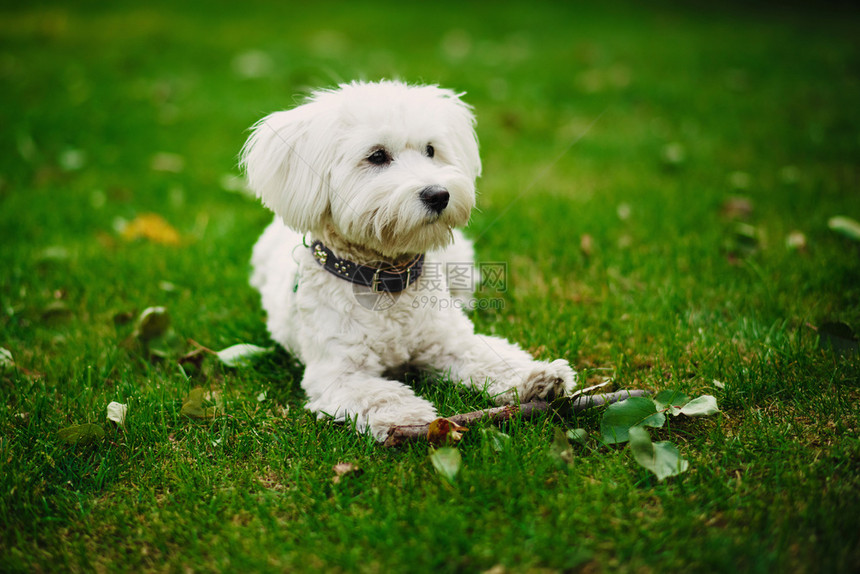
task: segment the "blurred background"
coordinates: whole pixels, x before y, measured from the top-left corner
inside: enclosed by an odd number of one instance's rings
[[[181,156],[181,168],[165,159],[164,171],[193,175],[194,186],[218,186],[222,174],[232,168],[249,124],[272,110],[288,107],[309,90],[356,79],[398,78],[409,81],[435,83],[465,92],[477,111],[489,185],[500,185],[511,176],[498,159],[514,146],[522,163],[540,167],[588,132],[590,136],[560,162],[560,167],[600,160],[610,154],[617,165],[660,159],[672,164],[719,158],[721,166],[694,166],[700,170],[749,171],[763,159],[794,165],[815,159],[846,160],[857,148],[857,45],[854,13],[833,7],[717,5],[710,3],[655,4],[551,2],[497,3],[492,6],[445,2],[428,5],[379,2],[248,2],[29,2],[3,8],[0,111],[4,188],[32,183],[38,188],[75,171],[74,180],[86,179],[99,168],[113,171],[86,182],[99,187],[132,187],[153,169],[153,155],[164,152]]]

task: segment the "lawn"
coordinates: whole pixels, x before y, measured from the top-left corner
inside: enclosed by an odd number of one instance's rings
[[[717,3],[657,4],[531,2],[487,4],[188,2],[56,2],[6,3],[0,10],[0,556],[1,571],[646,572],[855,572],[860,567],[860,355],[853,329],[860,330],[860,240],[833,227],[834,216],[860,220],[860,14],[847,6],[721,6]],[[280,349],[240,367],[229,367],[197,346],[217,351],[239,343],[271,347],[257,293],[247,285],[251,247],[272,216],[243,190],[236,159],[250,125],[267,113],[291,106],[310,90],[348,80],[394,78],[453,87],[476,109],[484,171],[469,229],[481,261],[503,263],[504,284],[489,295],[497,302],[470,313],[480,332],[504,335],[543,359],[568,358],[586,384],[714,396],[722,412],[703,418],[674,417],[650,436],[673,443],[690,465],[686,472],[661,480],[636,463],[629,446],[600,443],[602,410],[504,423],[502,439],[485,422],[472,427],[456,447],[463,461],[452,481],[435,471],[426,442],[391,449],[303,411],[302,366]],[[488,407],[491,401],[432,375],[412,374],[409,380],[446,415]],[[136,320],[149,307],[165,307],[170,330],[143,344]],[[219,409],[213,418],[188,418],[182,400],[199,386]],[[87,422],[102,426],[104,438],[69,445],[60,431]],[[123,427],[105,420],[111,401],[128,405]],[[557,438],[577,427],[588,433],[584,444]],[[358,468],[335,480],[338,462]]]

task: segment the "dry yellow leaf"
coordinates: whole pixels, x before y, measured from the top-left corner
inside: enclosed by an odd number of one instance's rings
[[[153,213],[145,213],[140,215],[126,225],[121,232],[121,236],[128,241],[133,241],[139,239],[145,239],[157,243],[167,245],[179,245],[181,241],[180,235],[164,218],[157,214]]]
[[[462,433],[469,430],[446,418],[438,418],[430,423],[428,430],[427,438],[430,443],[435,445],[450,444],[456,444],[462,437]]]

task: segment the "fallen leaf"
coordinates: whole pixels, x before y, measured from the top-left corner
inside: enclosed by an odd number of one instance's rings
[[[104,438],[105,434],[103,428],[98,424],[89,424],[77,425],[65,428],[58,431],[58,438],[68,444],[78,444],[85,445],[93,443]]]
[[[688,416],[709,416],[720,412],[715,397],[708,395],[702,395],[686,403],[680,410],[680,414]]]
[[[251,365],[252,360],[260,356],[274,351],[274,347],[269,347],[265,348],[249,344],[237,344],[215,353],[221,362],[229,367],[239,367]]]
[[[578,428],[567,431],[566,436],[568,440],[584,445],[587,440],[588,434],[586,430],[582,428]]]
[[[666,389],[659,392],[653,399],[654,402],[658,410],[668,409],[669,413],[675,416],[679,415],[682,406],[690,402],[690,398],[686,395],[678,391]]]
[[[147,308],[140,314],[133,336],[142,342],[146,343],[165,334],[169,328],[170,322],[170,317],[165,307],[158,306]]]
[[[674,416],[684,415],[689,416],[709,416],[720,412],[715,397],[708,395],[703,395],[693,399],[678,391],[668,389],[659,392],[653,399],[658,410],[665,411]]]
[[[128,409],[127,405],[116,402],[112,402],[107,405],[107,419],[115,423],[120,426],[124,426],[126,416]]]
[[[431,422],[428,429],[427,438],[428,442],[434,445],[451,444],[455,444],[462,439],[462,432],[467,432],[469,428],[463,427],[448,419],[444,418],[438,418]]]
[[[509,446],[511,439],[509,435],[504,433],[493,427],[486,428],[482,428],[481,431],[482,436],[486,439],[488,443],[495,452],[500,452],[504,450]]]
[[[5,348],[0,347],[0,369],[5,369],[14,367],[15,365],[11,351]]]
[[[204,395],[204,389],[200,387],[196,387],[190,391],[188,395],[183,399],[183,403],[181,409],[180,414],[195,419],[211,419],[215,417],[217,413],[217,407],[203,407]]]
[[[179,245],[181,242],[181,235],[161,216],[154,213],[145,213],[138,216],[130,222],[121,222],[117,224],[121,237],[127,241],[134,241],[140,239],[145,239],[159,244],[168,245]]]
[[[860,223],[853,219],[845,216],[834,216],[828,220],[828,227],[832,230],[846,237],[855,241],[860,241]]]
[[[333,470],[335,474],[331,481],[335,484],[339,484],[345,476],[352,475],[356,475],[361,473],[361,470],[356,464],[341,462],[334,465]]]
[[[629,439],[629,429],[640,426],[662,427],[666,419],[662,412],[658,412],[654,401],[645,397],[632,397],[610,405],[603,414],[601,422],[601,432],[603,440],[608,444],[613,444],[625,442]]]
[[[658,480],[662,481],[666,478],[680,474],[688,469],[689,463],[680,454],[676,447],[670,443],[665,441],[653,443],[647,430],[640,427],[630,428],[629,434],[631,450],[637,463],[656,475]]]
[[[438,449],[431,449],[429,457],[434,468],[446,481],[453,484],[455,477],[459,473],[462,463],[462,458],[460,453],[456,448],[450,447],[443,447]]]

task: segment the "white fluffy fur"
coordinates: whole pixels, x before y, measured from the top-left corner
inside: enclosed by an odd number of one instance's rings
[[[392,425],[427,423],[437,417],[433,405],[387,374],[409,365],[440,372],[472,388],[487,390],[501,404],[568,393],[575,385],[576,375],[565,360],[537,361],[519,347],[500,338],[475,334],[473,326],[452,296],[461,301],[470,294],[448,292],[445,282],[433,284],[424,276],[398,295],[390,307],[374,310],[360,303],[357,295],[373,296],[368,288],[358,287],[323,270],[303,243],[303,235],[320,240],[338,256],[365,264],[406,261],[418,253],[426,253],[425,269],[439,269],[444,262],[472,263],[472,246],[456,228],[467,224],[475,201],[475,181],[481,170],[472,111],[454,92],[433,86],[413,86],[389,81],[377,83],[353,83],[314,93],[305,103],[291,110],[273,113],[256,124],[240,156],[251,188],[277,216],[254,247],[251,284],[260,291],[271,337],[306,364],[302,385],[309,398],[307,408],[321,415],[354,422],[360,431],[368,430],[380,441]],[[448,206],[437,215],[418,198],[427,186],[442,186],[450,192]],[[392,159],[387,165],[375,165],[367,159],[377,149],[385,149]],[[431,158],[426,151],[429,144],[436,151]]]

